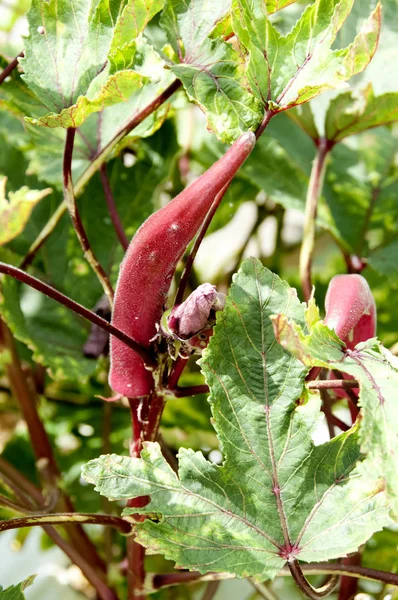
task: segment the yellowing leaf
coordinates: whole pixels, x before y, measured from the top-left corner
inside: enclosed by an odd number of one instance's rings
[[[10,192],[8,201],[6,198],[5,191],[7,178],[0,178],[0,246],[9,242],[20,234],[28,221],[33,209],[40,200],[49,194],[52,190],[48,188],[41,190],[30,190],[26,185],[16,192]]]

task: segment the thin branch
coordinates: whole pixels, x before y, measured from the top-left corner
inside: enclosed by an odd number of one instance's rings
[[[12,72],[18,65],[18,58],[24,56],[24,52],[22,50],[5,68],[0,74],[0,86],[3,82]]]
[[[111,154],[116,145],[120,142],[123,137],[129,133],[156,110],[174,94],[182,85],[179,80],[176,80],[169,86],[142,110],[131,119],[127,125],[121,128],[104,148],[99,150],[88,167],[75,184],[74,188],[75,198],[79,197],[90,179]],[[21,265],[22,268],[26,268],[33,260],[39,250],[53,232],[67,210],[66,202],[62,202],[55,213],[51,217],[29,249]]]
[[[301,569],[304,574],[313,575],[326,575],[332,573],[343,576],[344,575],[366,580],[379,582],[398,587],[398,574],[388,572],[355,565],[346,565],[342,563],[335,563],[319,562],[321,563],[301,564]],[[183,583],[196,583],[201,581],[234,579],[234,576],[229,573],[208,573],[204,575],[198,572],[192,571],[181,571],[172,573],[160,574],[147,574],[147,581],[146,588],[150,592],[166,587]],[[289,567],[283,567],[277,576],[281,577],[292,576]]]
[[[326,597],[332,593],[336,587],[339,581],[339,575],[331,575],[327,582],[320,588],[315,588],[309,583],[304,574],[299,563],[296,559],[293,559],[288,562],[288,566],[295,582],[304,595],[311,600],[319,600]]]
[[[177,387],[179,379],[183,371],[188,363],[189,359],[184,357],[178,356],[172,365],[169,375],[168,374],[167,386],[169,389],[173,389]]]
[[[37,411],[37,399],[34,391],[30,389],[26,380],[11,332],[5,323],[0,320],[0,326],[5,344],[11,355],[11,360],[6,367],[7,376],[15,396],[19,403],[19,405],[28,428],[33,450],[39,465],[39,471],[46,483],[52,487],[56,487],[58,479],[60,475],[47,434]]]
[[[19,471],[7,461],[0,456],[0,479],[4,481],[5,485],[9,488],[20,501],[32,508],[36,506],[43,505],[45,501],[44,497],[38,487],[28,479]]]
[[[340,583],[338,600],[349,600],[355,598],[358,592],[358,579],[348,576],[342,576]],[[351,564],[361,566],[361,552],[355,552],[354,554],[350,555],[343,559],[343,563],[346,565],[351,565]],[[382,597],[384,598],[384,594]]]
[[[316,157],[313,164],[307,195],[304,222],[303,240],[300,255],[300,276],[304,297],[308,303],[312,290],[312,281],[311,272],[314,248],[315,244],[316,222],[317,213],[319,200],[322,192],[324,178],[326,167],[326,159],[331,148],[330,142],[323,138],[318,141],[318,148]]]
[[[383,571],[356,565],[346,565],[342,563],[315,563],[307,565],[301,565],[303,573],[310,575],[334,573],[338,575],[345,575],[354,577],[371,581],[377,581],[398,587],[398,574]],[[289,575],[290,573],[288,569],[284,568],[278,575]]]
[[[323,388],[319,390],[322,400],[322,410],[325,416],[329,434],[330,439],[334,439],[335,435],[333,417],[332,409],[332,405],[328,389]]]
[[[229,187],[231,182],[228,182],[220,192],[216,196],[211,207],[195,240],[194,244],[185,264],[185,268],[180,280],[175,299],[174,305],[178,305],[182,303],[185,291],[193,265],[195,259],[198,251],[209,226],[220,203]]]
[[[33,511],[31,511],[24,506],[21,505],[15,502],[9,498],[1,494],[0,495],[0,506],[4,506],[14,511],[22,514],[33,513]],[[35,511],[36,515],[37,511]]]
[[[112,191],[107,173],[106,164],[107,163],[103,163],[100,168],[100,176],[110,217],[114,227],[117,236],[124,251],[128,249],[129,242],[125,232],[119,215],[117,209]]]
[[[157,364],[153,356],[147,349],[142,347],[134,340],[126,334],[116,328],[103,318],[68,297],[49,285],[16,267],[0,262],[0,273],[8,275],[26,284],[40,292],[46,295],[60,304],[68,308],[80,316],[117,338],[140,355],[148,367],[155,368]]]
[[[345,388],[345,393],[348,398],[348,407],[350,411],[352,423],[356,422],[359,412],[358,401],[358,397],[354,390],[349,388]],[[343,373],[337,370],[333,370],[334,376],[339,379],[343,377]],[[357,384],[354,388],[359,388],[359,384]]]
[[[209,211],[197,236],[190,254],[187,259],[184,271],[179,283],[174,304],[176,305],[181,304],[195,258],[205,235],[219,205],[230,185],[231,181],[224,186],[224,187],[217,195]],[[258,139],[268,125],[271,119],[275,114],[271,111],[267,111],[262,122],[256,132],[256,138]]]
[[[61,220],[67,211],[66,203],[63,201],[57,208],[55,212],[54,212],[30,247],[27,253],[19,265],[21,269],[25,269],[31,264],[39,250],[46,241],[54,231]]]
[[[253,579],[250,579],[250,582],[260,596],[266,600],[278,600],[277,596],[276,595],[272,590],[270,586],[262,583],[257,582]]]
[[[170,390],[176,398],[180,398],[202,394],[209,393],[209,387],[205,384],[202,385],[182,387],[178,386],[173,390]]]
[[[306,386],[310,389],[344,389],[359,388],[359,383],[355,380],[336,379],[334,380],[323,380],[309,381]]]
[[[267,110],[265,114],[262,122],[258,128],[255,133],[258,140],[268,125],[275,113],[271,110]]]
[[[17,529],[25,527],[41,526],[46,525],[51,525],[90,524],[114,527],[124,534],[131,533],[132,524],[121,518],[108,515],[94,514],[84,514],[72,512],[73,513],[65,513],[41,514],[33,516],[28,516],[0,521],[0,532],[12,529]]]
[[[207,586],[201,599],[202,600],[213,600],[220,586],[221,582],[219,581],[210,581],[207,585]]]
[[[127,539],[126,551],[127,549],[127,589],[128,591],[127,600],[134,600],[143,596],[143,591],[145,579],[145,548],[135,541],[134,537],[130,535]],[[130,445],[130,456],[134,458],[140,456],[142,445],[145,435],[145,425],[148,419],[149,402],[147,398],[128,398],[130,409],[132,428],[132,441]],[[148,497],[143,496],[127,500],[127,507],[134,508],[147,505]],[[138,520],[143,520],[143,515],[132,515]]]
[[[72,161],[74,142],[76,129],[68,127],[66,136],[63,166],[63,181],[64,199],[67,207],[75,230],[86,259],[97,276],[109,301],[112,308],[114,292],[108,276],[105,271],[96,258],[90,244],[77,207],[72,178]]]
[[[28,500],[29,509],[26,505],[18,504],[9,498],[5,496],[0,494],[0,504],[7,507],[16,512],[26,515],[37,515],[38,511],[41,513],[51,513],[55,508],[58,502],[60,495],[59,490],[53,490],[56,492],[49,497],[49,502],[44,503],[44,498],[42,505],[32,507],[32,503]]]
[[[96,590],[101,600],[118,600],[114,592],[108,587],[92,565],[89,564],[72,545],[57,532],[55,528],[49,525],[42,525],[43,529],[58,547],[67,555],[70,560],[80,568],[83,574],[90,583]],[[24,503],[32,509],[36,509],[36,513],[45,504],[45,499],[39,489],[19,471],[0,456],[0,477],[14,492]],[[29,494],[30,498],[24,494]]]
[[[108,587],[106,583],[102,580],[100,576],[90,563],[66,540],[62,537],[54,527],[49,525],[42,525],[43,529],[52,540],[81,571],[86,579],[93,587],[96,591],[100,600],[120,600],[112,589]]]
[[[37,409],[38,402],[34,391],[30,389],[23,370],[13,337],[7,325],[0,320],[0,328],[3,340],[11,355],[11,361],[6,368],[9,381],[21,410],[28,429],[39,472],[47,486],[52,490],[59,488],[59,482],[61,474],[55,459],[48,436]],[[72,543],[88,557],[90,557],[90,562],[97,567],[100,571],[105,572],[105,565],[93,544],[82,527],[78,523],[71,529],[70,536]],[[64,491],[59,501],[59,509],[74,512],[74,507],[69,497]]]

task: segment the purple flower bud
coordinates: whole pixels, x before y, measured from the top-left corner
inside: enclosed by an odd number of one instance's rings
[[[204,283],[197,288],[182,304],[173,308],[168,319],[168,325],[171,332],[179,338],[183,339],[187,339],[196,334],[208,325],[209,320],[212,311],[222,310],[225,303],[225,295],[218,292],[215,286],[208,283]]]

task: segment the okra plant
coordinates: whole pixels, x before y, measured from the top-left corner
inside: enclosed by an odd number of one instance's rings
[[[43,598],[37,560],[46,556],[44,549],[29,558],[32,570],[23,574],[9,544],[24,554],[26,536],[58,547],[78,574],[69,585],[67,598],[129,599],[316,598],[398,598],[397,550],[398,488],[398,332],[394,300],[398,287],[398,86],[397,81],[398,8],[394,0],[35,0],[1,6],[0,103],[0,531],[15,530],[0,536],[0,600]],[[52,577],[50,597],[59,595],[59,583]]]

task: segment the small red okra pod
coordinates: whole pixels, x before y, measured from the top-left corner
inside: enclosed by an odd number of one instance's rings
[[[157,325],[160,321],[166,297],[177,265],[188,245],[198,231],[216,196],[233,177],[254,148],[256,140],[254,133],[248,132],[240,137],[217,162],[168,204],[150,216],[143,224],[132,239],[120,268],[115,294],[112,324],[144,346],[149,347],[151,341],[157,333]],[[117,339],[111,336],[111,346],[110,350],[111,362],[109,381],[111,388],[120,394],[130,397],[142,397],[150,394],[154,385],[153,375],[145,368],[143,361],[139,355]]]
[[[370,288],[365,278],[358,274],[346,274],[333,277],[329,284],[325,301],[326,316],[324,321],[327,326],[334,330],[339,337],[343,340],[348,348],[352,349],[359,343],[375,336],[376,332],[376,305]]]

